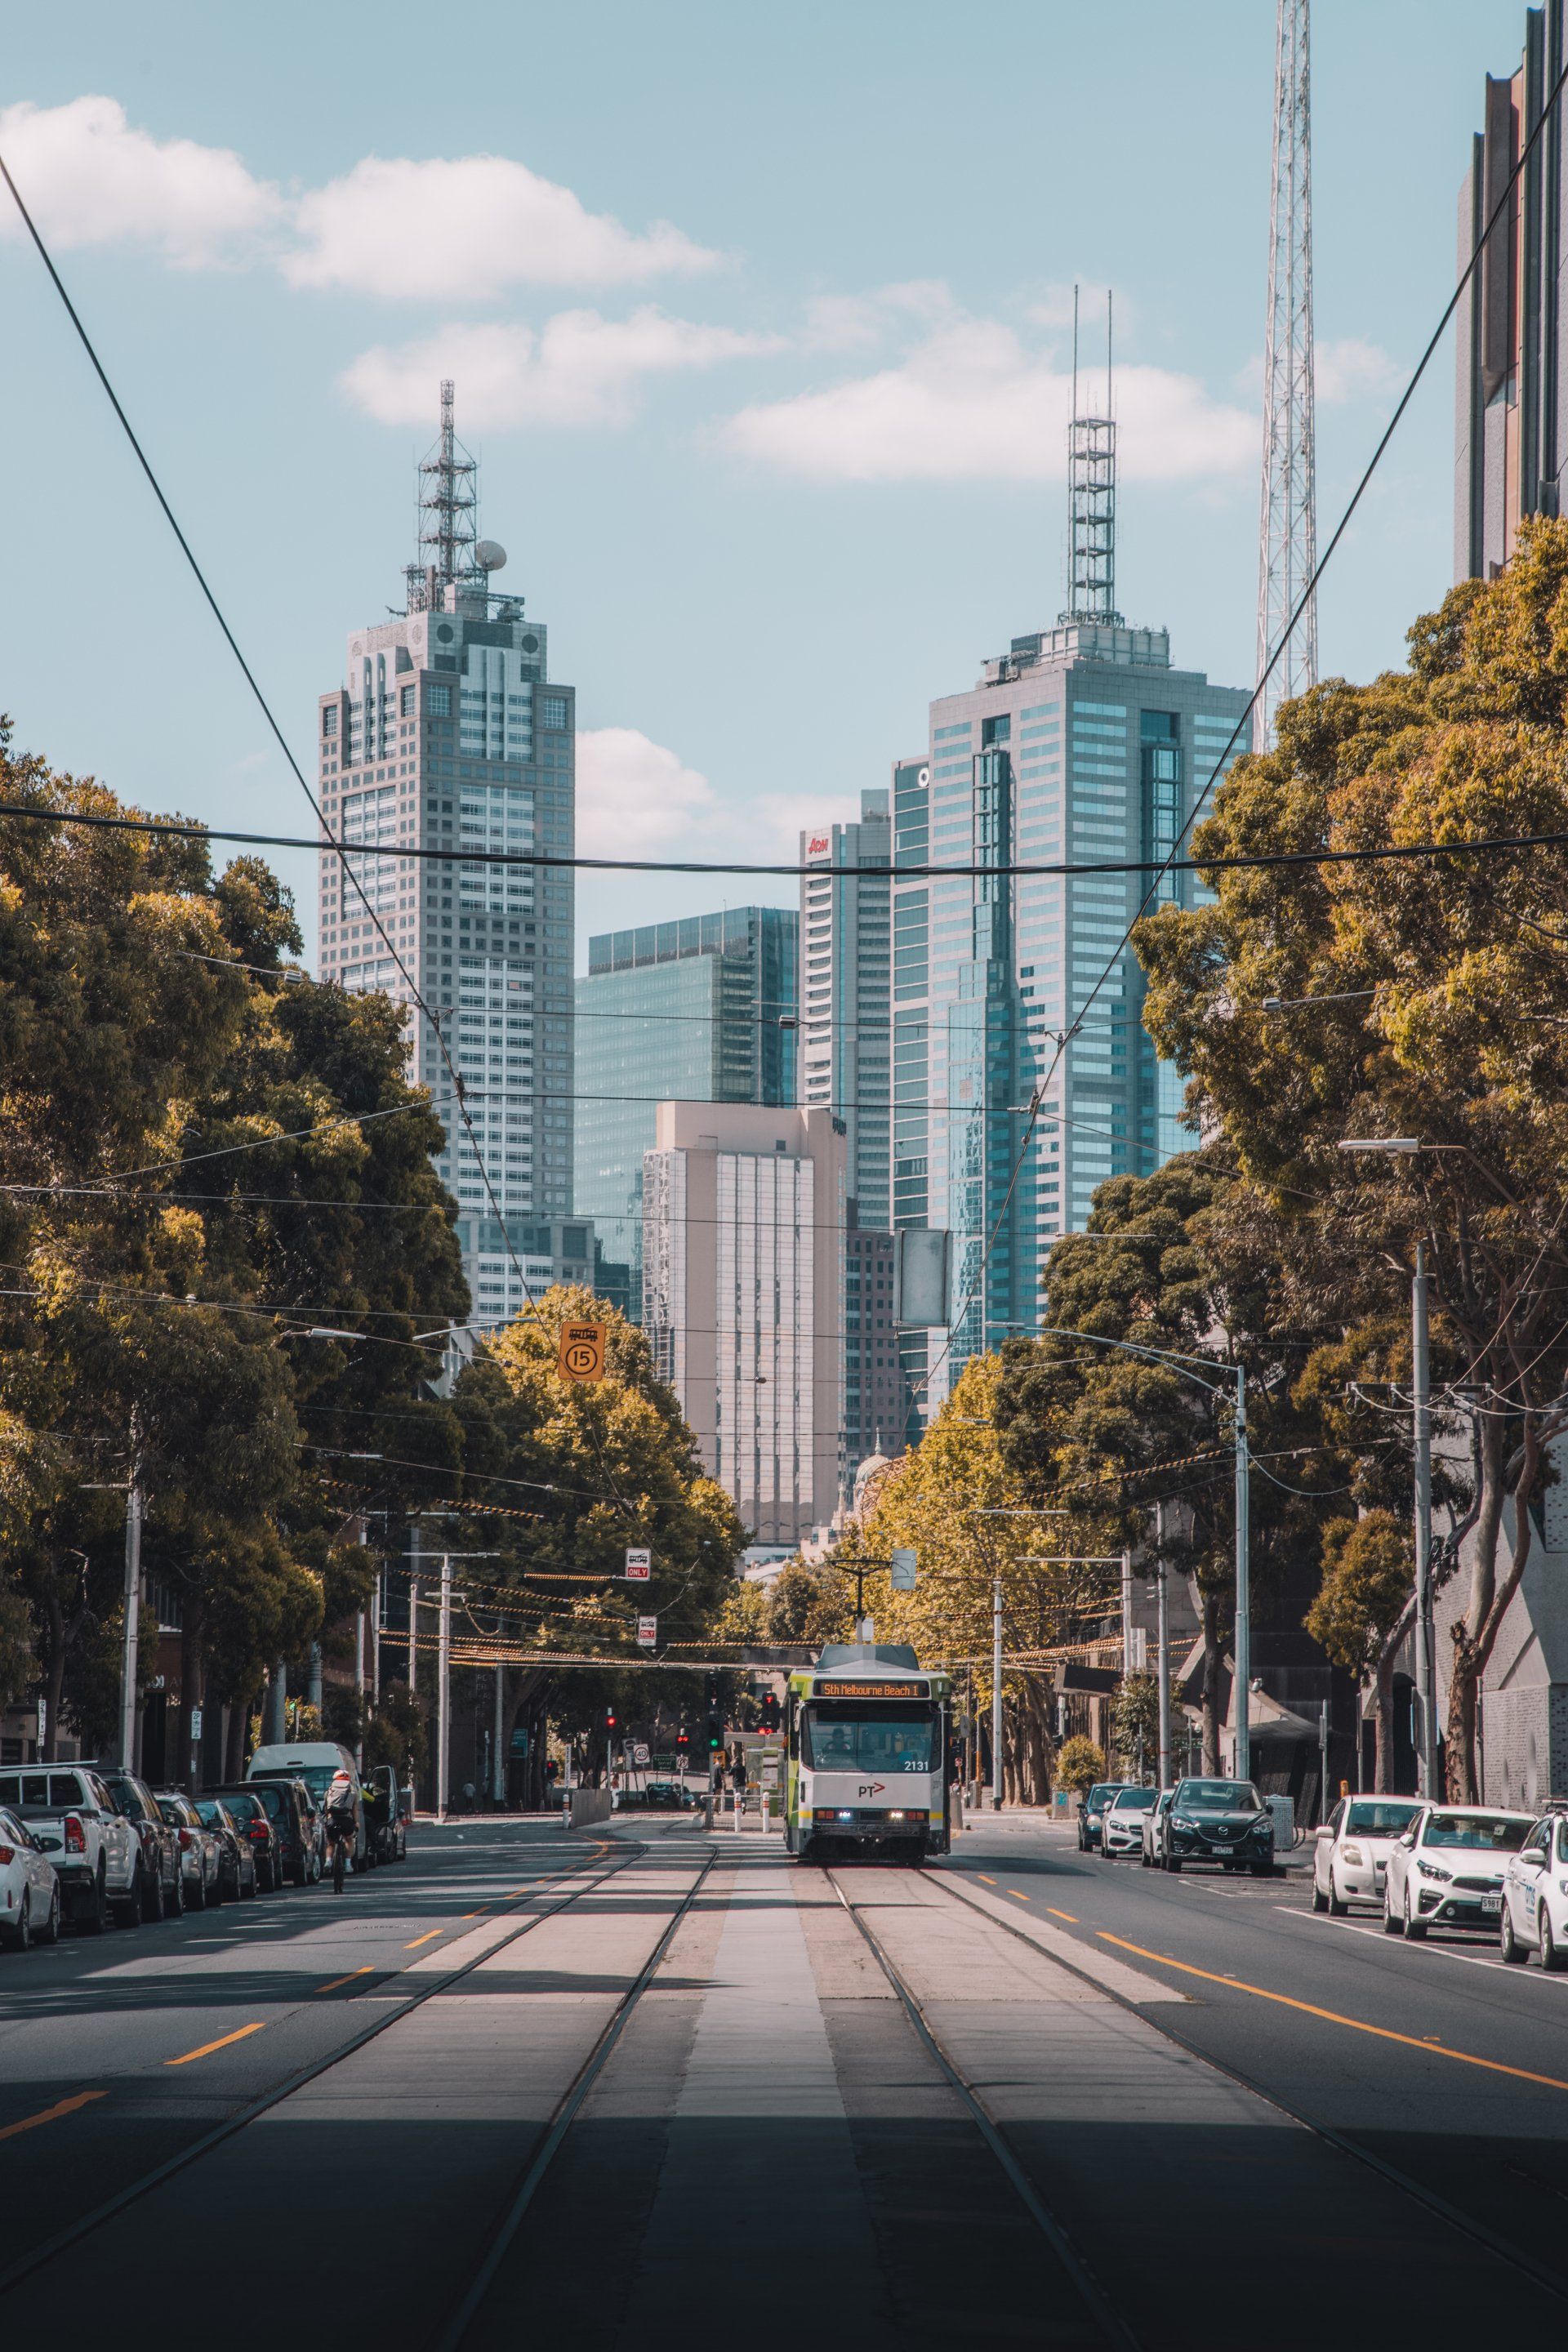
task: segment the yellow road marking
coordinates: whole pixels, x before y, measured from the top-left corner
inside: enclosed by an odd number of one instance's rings
[[[1079,1924],[1077,1916],[1053,1906],[1047,1906],[1047,1909],[1053,1916],[1065,1920],[1072,1924]]]
[[[996,1884],[995,1880],[984,1874],[977,1874],[982,1882],[989,1885],[993,1885]]]
[[[1008,1889],[1009,1894],[1013,1895],[1014,1899],[1027,1901],[1031,1899],[1028,1895],[1020,1893],[1016,1890]]]
[[[78,2110],[89,2104],[106,2095],[103,2091],[92,2090],[71,2095],[51,2106],[30,2116],[0,2128],[0,2142]]]
[[[1232,1988],[1361,2032],[1513,2078],[1568,2091],[1568,2080],[1516,2067],[1362,2021],[1242,1980],[1178,1961],[1101,1930],[1097,1932],[1101,1939],[1163,1966]]]
[[[470,1919],[483,1916],[489,1906],[486,1905],[462,1916],[466,1918]]]
[[[176,2066],[186,2064],[263,2030],[265,2021],[256,2021],[182,2055],[163,2062],[166,2065]]]
[[[437,1927],[413,1940],[405,1946],[405,1949],[414,1949],[447,1931],[442,1927]]]
[[[337,1989],[358,1979],[365,1974],[375,1972],[373,1964],[366,1964],[359,1969],[321,1985],[316,1990],[318,1995]]]

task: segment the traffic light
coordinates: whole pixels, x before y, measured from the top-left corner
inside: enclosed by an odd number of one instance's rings
[[[723,1748],[723,1727],[720,1717],[715,1715],[709,1717],[707,1727],[707,1743],[710,1754],[719,1753]]]
[[[679,1729],[677,1736],[677,1746],[682,1749],[687,1749],[689,1744],[688,1731],[683,1725]]]
[[[616,1727],[616,1718],[613,1709],[606,1709],[606,1731],[613,1735]]]
[[[781,1706],[777,1695],[771,1691],[763,1696],[761,1703],[761,1728],[766,1732],[777,1732],[781,1727]]]

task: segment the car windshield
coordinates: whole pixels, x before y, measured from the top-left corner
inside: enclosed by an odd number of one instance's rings
[[[1089,1789],[1087,1802],[1090,1810],[1102,1811],[1107,1803],[1118,1793],[1120,1784],[1096,1784]]]
[[[1262,1810],[1258,1794],[1251,1782],[1215,1780],[1189,1780],[1184,1781],[1175,1793],[1177,1804],[1184,1810],[1232,1811]]]
[[[298,1780],[303,1783],[315,1801],[319,1805],[342,1767],[333,1764],[309,1764],[301,1763],[281,1775],[257,1775],[257,1780],[279,1779]]]
[[[256,1785],[256,1793],[258,1801],[273,1821],[287,1820],[288,1807],[285,1790],[280,1785],[258,1781]]]
[[[78,1808],[91,1802],[78,1774],[70,1772],[47,1771],[0,1773],[0,1804],[40,1807]]]
[[[256,1795],[248,1792],[237,1792],[225,1797],[223,1802],[227,1812],[238,1822],[252,1820],[264,1812],[265,1809]]]
[[[188,1826],[183,1800],[176,1798],[159,1798],[158,1802],[160,1811],[165,1822],[174,1826]]]
[[[1119,1792],[1110,1810],[1114,1811],[1132,1812],[1148,1811],[1153,1807],[1159,1792],[1152,1789],[1127,1789]]]
[[[213,1800],[204,1800],[195,1801],[195,1810],[203,1822],[209,1827],[224,1829],[230,1827],[231,1823],[223,1805]]]
[[[112,1778],[108,1780],[107,1785],[121,1812],[132,1821],[141,1822],[149,1818],[146,1809],[132,1782],[121,1778]]]
[[[1422,1842],[1426,1846],[1475,1849],[1502,1853],[1518,1852],[1534,1824],[1528,1816],[1475,1815],[1454,1812],[1433,1812],[1426,1823]]]
[[[868,1716],[858,1702],[826,1701],[811,1703],[805,1712],[804,1761],[813,1769],[868,1774],[927,1774],[931,1769],[935,1710],[921,1703],[888,1703]]]
[[[1344,1832],[1371,1836],[1400,1836],[1420,1810],[1418,1802],[1391,1800],[1363,1801],[1352,1801],[1344,1824]]]

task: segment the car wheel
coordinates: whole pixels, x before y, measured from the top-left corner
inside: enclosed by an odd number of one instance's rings
[[[5,1942],[12,1948],[25,1951],[31,1948],[33,1937],[31,1916],[31,1888],[24,1887],[21,1906],[14,1925],[5,1931]]]
[[[108,1915],[104,1865],[100,1863],[89,1908],[85,1911],[79,1923],[85,1932],[94,1935],[102,1934]]]
[[[1183,1867],[1182,1860],[1174,1855],[1167,1855],[1164,1865],[1167,1872],[1173,1874],[1179,1874]]]
[[[1559,1972],[1563,1969],[1566,1956],[1554,1938],[1545,1901],[1542,1899],[1539,1903],[1538,1943],[1541,1964],[1547,1972]]]
[[[210,1893],[207,1898],[213,1907],[220,1907],[226,1898],[226,1893],[223,1873],[220,1869],[215,1877]]]
[[[1405,1897],[1403,1927],[1405,1938],[1410,1941],[1425,1940],[1427,1934],[1427,1923],[1415,1917],[1411,1908],[1410,1893],[1407,1885]]]
[[[155,1869],[143,1883],[142,1916],[143,1924],[156,1924],[162,1921],[164,1911],[163,1887],[161,1876]]]
[[[1383,1919],[1384,1934],[1398,1936],[1404,1933],[1404,1922],[1394,1908],[1390,1888],[1385,1882]]]
[[[116,1899],[110,1906],[116,1925],[129,1928],[141,1923],[145,1906],[143,1868],[138,1861],[131,1890],[126,1895]]]
[[[1311,1906],[1314,1913],[1322,1914],[1330,1908],[1329,1899],[1314,1876],[1311,1893]]]
[[[1528,1948],[1521,1942],[1514,1930],[1510,1908],[1505,1894],[1501,1907],[1499,1936],[1500,1955],[1502,1961],[1509,1965],[1524,1965],[1528,1960]]]
[[[58,1885],[57,1882],[51,1888],[47,1916],[45,1925],[37,1932],[39,1941],[51,1945],[58,1944],[59,1938],[61,1909]]]
[[[206,1907],[206,1890],[205,1877],[199,1874],[187,1895],[187,1908],[196,1911],[204,1911]]]
[[[1327,1899],[1327,1908],[1331,1916],[1341,1917],[1347,1916],[1350,1907],[1348,1902],[1339,1895],[1334,1878],[1332,1864],[1331,1861],[1329,1874]]]

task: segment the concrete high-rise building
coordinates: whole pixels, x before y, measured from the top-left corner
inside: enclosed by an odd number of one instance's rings
[[[655,1147],[646,1157],[644,1201],[644,1317],[658,1373],[674,1386],[710,1475],[726,1489],[758,1541],[792,1543],[832,1518],[842,1492],[846,1176],[845,1137],[828,1110],[668,1101],[658,1105]]]
[[[894,1223],[951,1229],[955,1321],[950,1349],[936,1336],[923,1407],[934,1407],[967,1359],[1038,1323],[1040,1272],[1054,1239],[1086,1223],[1095,1186],[1116,1173],[1149,1171],[1194,1140],[1179,1125],[1181,1081],[1157,1056],[1142,1025],[1142,974],[1123,938],[1149,877],[1125,874],[900,880],[899,865],[1130,862],[1162,856],[1219,764],[1248,696],[1171,667],[1167,633],[1071,620],[1014,640],[971,689],[931,705],[929,755],[894,769]],[[1159,902],[1194,903],[1194,877],[1175,873],[1160,883]],[[1032,1092],[1044,1086],[1045,1106],[1020,1165]],[[906,1345],[909,1373],[919,1381],[926,1349],[918,1339]],[[1082,1026],[1058,1058],[1059,1033],[1080,1019]],[[1108,962],[1110,975],[1089,1006],[1090,992]]]
[[[1455,576],[1492,578],[1509,560],[1524,518],[1561,511],[1561,472],[1568,459],[1568,374],[1563,279],[1568,262],[1568,184],[1564,182],[1563,109],[1555,105],[1510,193],[1508,184],[1565,63],[1565,0],[1547,0],[1546,6],[1526,10],[1522,61],[1512,76],[1487,79],[1482,131],[1475,136],[1459,205],[1459,267],[1464,269],[1480,247],[1480,263],[1464,291],[1458,314],[1455,511]]]
[[[888,791],[863,791],[859,821],[828,825],[800,835],[802,877],[800,924],[800,1102],[806,1108],[828,1108],[846,1127],[848,1188],[859,1226],[885,1231],[890,1228],[890,822]]]
[[[792,909],[752,906],[591,937],[588,974],[576,980],[575,1208],[595,1221],[607,1296],[625,1294],[628,1312],[641,1316],[643,1155],[654,1145],[658,1101],[793,1103],[795,1088],[796,917]]]
[[[382,990],[408,1005],[413,1074],[429,1087],[448,1136],[437,1167],[459,1202],[458,1234],[479,1319],[504,1318],[525,1295],[511,1253],[523,1259],[528,1283],[588,1278],[592,1237],[572,1219],[573,875],[479,863],[445,863],[387,856],[349,859],[418,992],[444,1025],[474,1125],[475,1143],[462,1131],[437,1037],[331,852],[319,859],[322,976],[350,988]],[[569,856],[574,845],[574,689],[550,679],[546,628],[525,616],[523,597],[492,588],[505,551],[478,536],[476,467],[453,432],[452,387],[444,384],[441,437],[421,468],[421,559],[408,567],[405,613],[350,634],[345,685],[320,698],[319,787],[328,825],[343,843],[463,851],[530,850]]]

